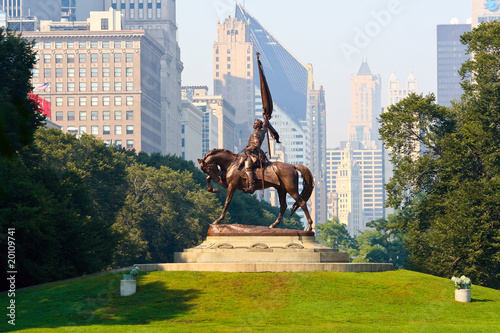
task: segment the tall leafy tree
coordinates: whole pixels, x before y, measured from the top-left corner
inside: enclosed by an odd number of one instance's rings
[[[24,146],[30,144],[33,140],[33,135],[36,129],[41,126],[44,116],[39,112],[37,104],[29,98],[28,94],[31,90],[30,80],[31,78],[31,71],[36,61],[33,49],[33,42],[27,40],[7,29],[0,28],[0,71],[1,75],[0,86],[0,156],[13,156],[15,152]]]
[[[381,117],[382,124],[380,133],[385,144],[392,152],[392,160],[395,165],[394,176],[388,185],[389,204],[396,208],[404,208],[399,215],[395,227],[404,232],[406,237],[406,244],[410,254],[409,261],[412,267],[421,271],[442,276],[461,274],[469,275],[476,283],[498,288],[500,283],[500,173],[500,21],[480,24],[476,29],[462,36],[462,42],[468,46],[468,52],[474,56],[464,63],[460,71],[464,93],[461,99],[448,109],[435,104],[433,96],[413,95],[391,107]]]

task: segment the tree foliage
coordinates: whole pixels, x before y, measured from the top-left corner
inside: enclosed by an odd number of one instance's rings
[[[407,247],[410,253],[409,264],[420,271],[446,277],[464,274],[471,277],[475,283],[500,288],[500,187],[500,21],[480,24],[476,29],[462,36],[462,42],[468,46],[468,52],[474,56],[464,63],[460,71],[464,93],[460,101],[456,101],[449,109],[434,104],[434,96],[412,95],[388,109],[381,117],[382,124],[380,134],[387,148],[391,150],[393,162],[395,166],[394,176],[388,185],[388,203],[395,208],[402,208],[394,227],[405,233]]]
[[[44,116],[39,112],[37,104],[29,98],[28,94],[31,90],[30,80],[31,76],[31,71],[36,61],[33,49],[33,43],[27,40],[7,29],[0,28],[0,71],[1,75],[0,86],[0,155],[13,157],[16,151],[33,141],[33,135],[36,129],[41,126]]]

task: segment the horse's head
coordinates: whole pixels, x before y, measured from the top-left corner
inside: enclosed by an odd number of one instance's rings
[[[214,181],[219,182],[220,178],[220,169],[218,165],[212,163],[208,163],[204,160],[198,159],[198,161],[200,165],[200,169],[205,173],[211,177]]]

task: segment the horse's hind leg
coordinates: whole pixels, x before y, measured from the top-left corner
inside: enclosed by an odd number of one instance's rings
[[[269,227],[271,228],[275,228],[281,221],[283,217],[287,207],[286,198],[286,190],[282,189],[277,189],[279,197],[280,205],[280,212],[278,217],[274,223]]]
[[[298,192],[294,192],[296,193],[290,193],[290,194],[296,202],[302,209],[305,215],[308,222],[308,226],[305,231],[312,231],[312,226],[313,222],[307,207],[307,205],[306,201],[304,201]]]

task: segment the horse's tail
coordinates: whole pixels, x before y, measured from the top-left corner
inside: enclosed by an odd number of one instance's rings
[[[311,196],[314,188],[314,180],[311,172],[310,169],[305,166],[301,165],[293,165],[295,169],[299,171],[301,173],[303,180],[303,189],[300,195],[303,200],[307,202]],[[292,208],[291,215],[293,215],[295,211],[299,208],[299,206],[297,202],[295,202]]]

